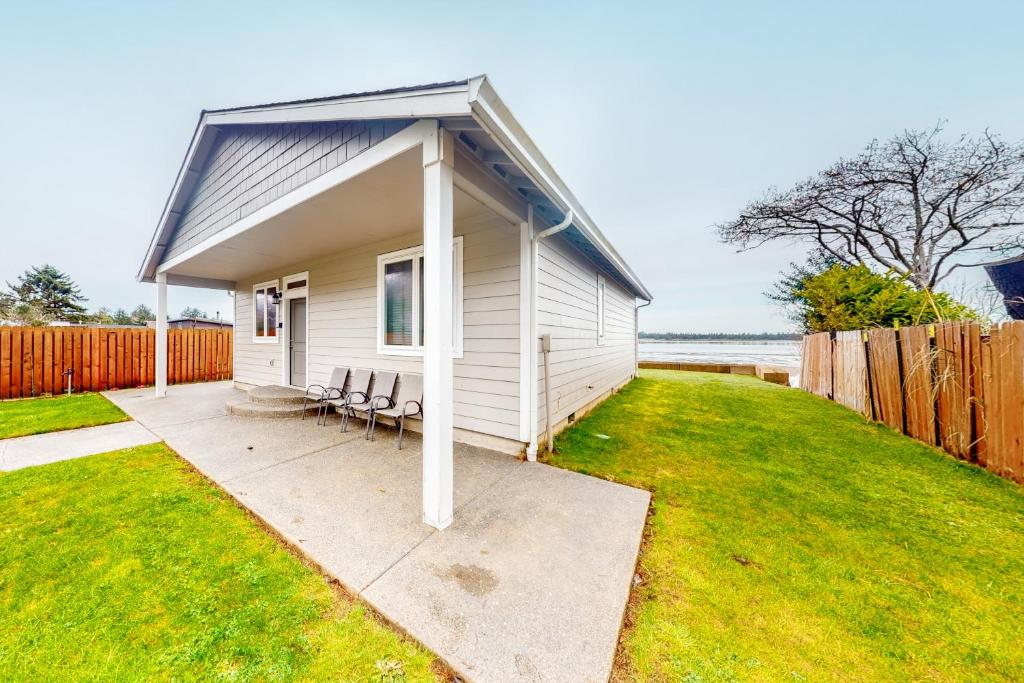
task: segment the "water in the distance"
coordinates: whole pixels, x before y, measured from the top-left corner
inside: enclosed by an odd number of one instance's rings
[[[641,360],[650,360],[693,363],[748,364],[772,365],[787,369],[793,374],[799,371],[800,359],[800,341],[664,341],[642,340],[639,347]]]

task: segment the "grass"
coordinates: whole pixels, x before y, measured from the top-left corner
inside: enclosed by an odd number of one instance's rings
[[[0,439],[114,423],[129,420],[128,416],[102,395],[94,393],[84,393],[68,396],[0,401]]]
[[[279,544],[222,493],[191,470],[161,443],[0,474],[0,666],[4,680],[193,680],[414,681],[435,679],[433,656],[377,620],[365,607],[338,591]]]
[[[649,370],[559,438],[553,464],[651,490],[654,509],[640,563],[642,581],[634,592],[616,676],[622,680],[662,681],[801,680],[926,680],[931,681],[1024,680],[1024,495],[1018,486],[863,419],[849,410],[805,393],[743,377]]]

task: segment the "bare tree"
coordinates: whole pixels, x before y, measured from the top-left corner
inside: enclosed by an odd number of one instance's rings
[[[972,283],[964,281],[949,288],[949,294],[955,300],[963,304],[976,313],[980,321],[988,325],[1002,322],[1008,319],[1006,311],[1006,301],[1001,293],[990,283]]]
[[[941,124],[929,131],[907,131],[884,143],[873,140],[857,158],[841,160],[832,167],[784,192],[772,188],[763,199],[750,203],[736,220],[716,226],[722,240],[748,250],[774,240],[808,241],[844,264],[871,263],[904,275],[919,289],[932,289],[957,268],[976,265],[1014,247],[1024,248],[1024,145],[1007,143],[987,131],[978,138],[963,136],[952,142],[943,139]]]

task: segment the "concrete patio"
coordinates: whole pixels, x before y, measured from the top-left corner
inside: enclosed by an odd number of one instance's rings
[[[455,444],[455,517],[452,526],[440,532],[421,522],[421,448],[416,435],[398,452],[393,430],[381,429],[375,442],[365,442],[359,421],[348,433],[339,433],[336,419],[327,427],[317,427],[314,420],[256,420],[226,415],[225,402],[244,400],[244,393],[223,382],[169,387],[167,398],[155,399],[152,389],[109,392],[105,395],[260,517],[339,581],[448,662],[460,674],[473,681],[605,681],[609,676],[649,502],[647,492],[460,444]]]

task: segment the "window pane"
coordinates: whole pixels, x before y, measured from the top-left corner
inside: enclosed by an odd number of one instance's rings
[[[385,265],[385,344],[411,346],[413,342],[412,337],[412,277],[413,263],[411,259]]]
[[[300,288],[306,286],[306,280],[302,279],[303,280],[295,280],[287,283],[286,287],[288,290]]]
[[[267,309],[267,336],[272,337],[276,337],[277,323],[277,306],[274,305],[271,297],[277,292],[276,287],[270,287],[267,291],[267,300],[268,304]]]
[[[424,311],[424,260],[422,256],[419,259],[419,317],[418,346],[424,346],[424,322],[425,318]],[[457,256],[453,255],[453,311],[452,320],[453,346],[458,347],[458,317],[459,303],[457,299],[458,293],[457,281],[458,265],[456,261]]]
[[[422,256],[418,258],[419,264],[419,320],[418,345],[423,347],[424,341],[424,260]]]
[[[255,336],[260,337],[264,336],[264,323],[266,307],[266,294],[264,289],[256,290],[255,311]]]

